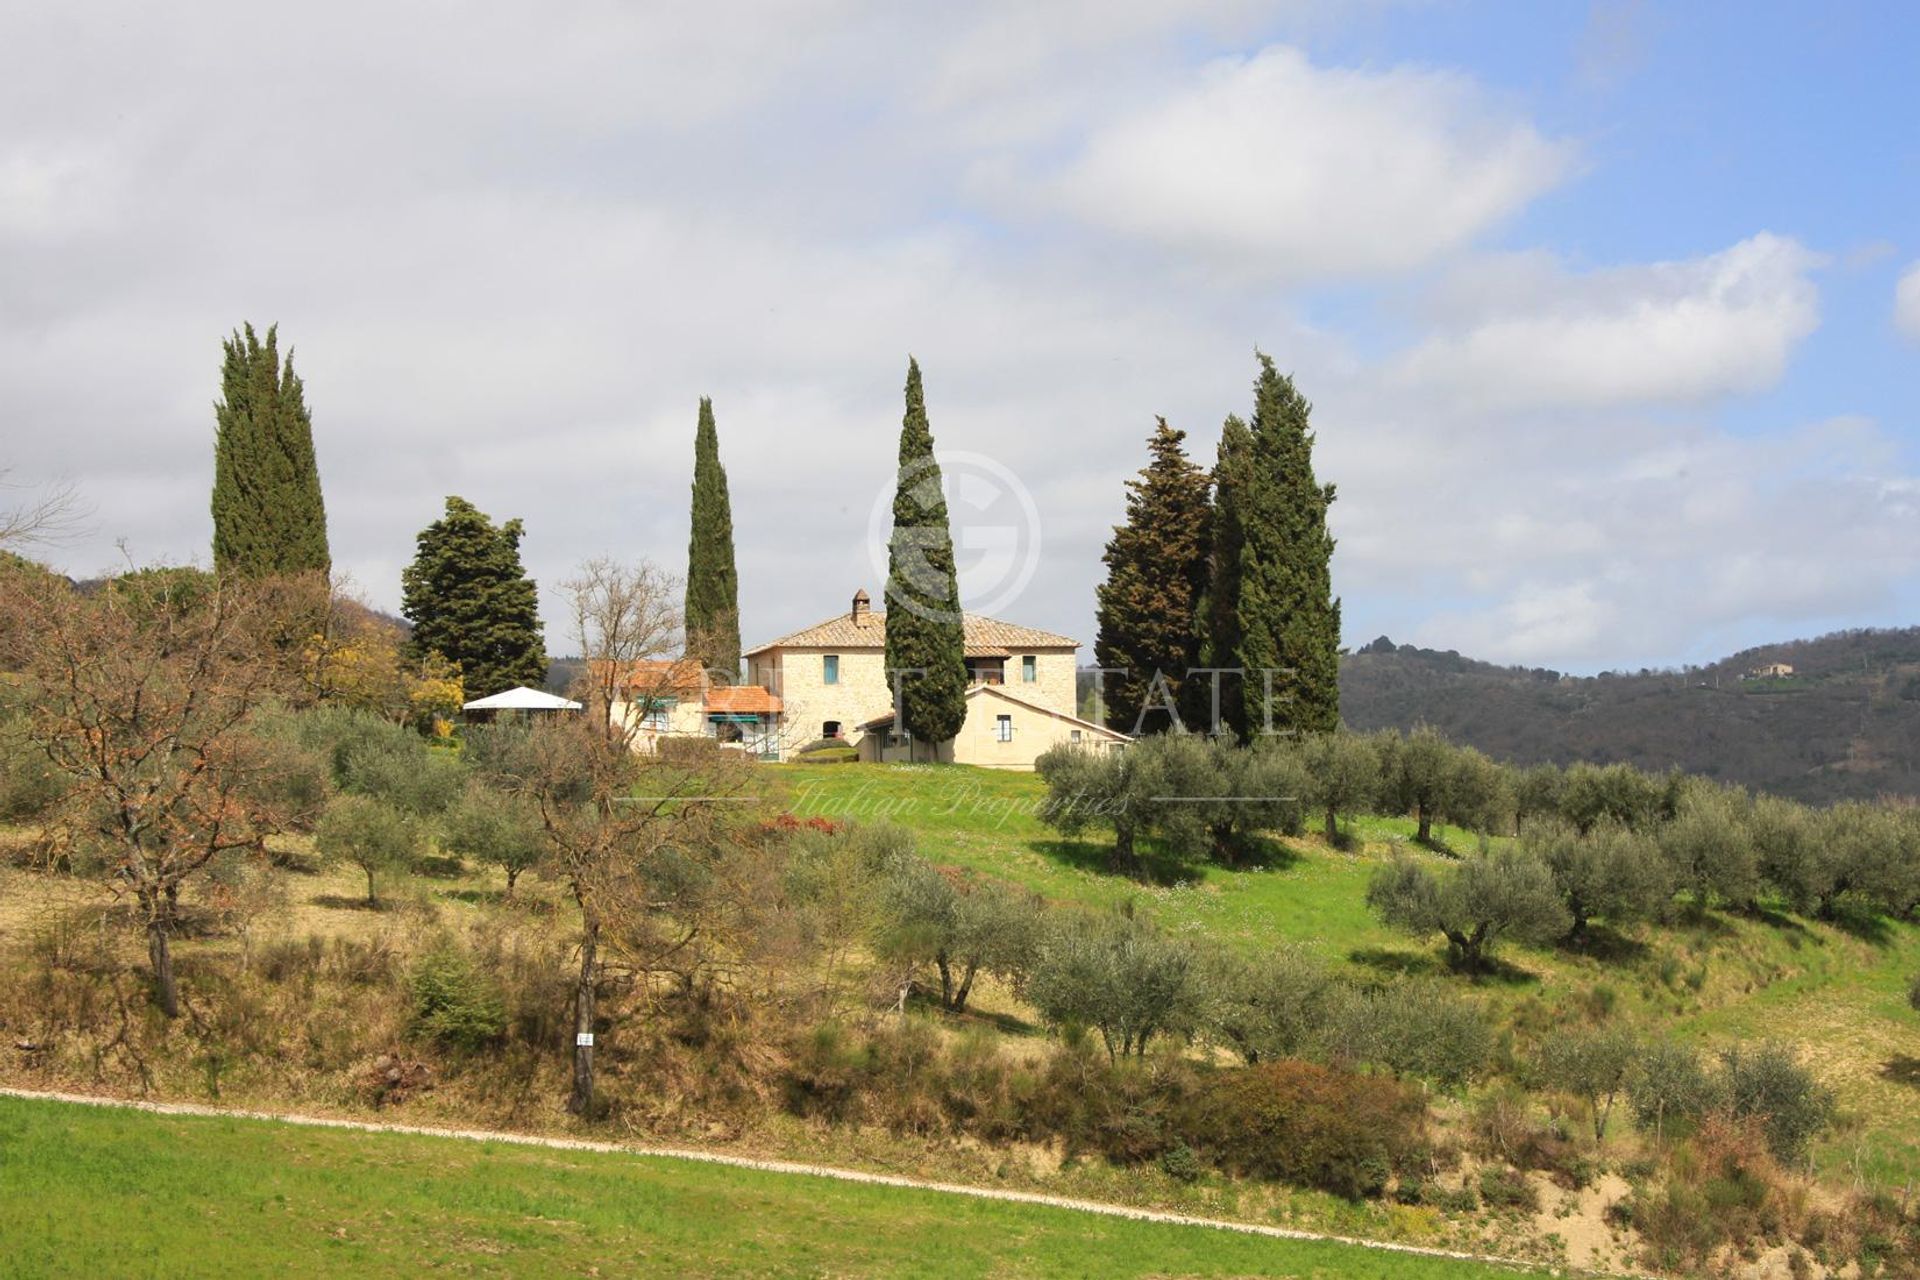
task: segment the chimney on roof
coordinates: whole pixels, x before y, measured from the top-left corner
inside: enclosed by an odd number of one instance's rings
[[[853,625],[858,628],[869,626],[870,612],[870,598],[863,588],[857,590],[852,599],[850,617]]]

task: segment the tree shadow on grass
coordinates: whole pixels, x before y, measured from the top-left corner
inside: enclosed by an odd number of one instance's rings
[[[1755,904],[1745,913],[1749,918],[1783,935],[1789,946],[1796,950],[1806,944],[1822,945],[1822,940],[1806,927],[1804,923],[1783,911],[1769,905]]]
[[[1450,971],[1432,955],[1427,953],[1395,950],[1382,947],[1354,948],[1348,954],[1348,959],[1354,963],[1384,974],[1399,976],[1432,975]]]
[[[1827,922],[1843,933],[1877,948],[1884,949],[1892,945],[1893,939],[1892,931],[1887,921],[1881,914],[1859,904],[1841,903],[1826,916]]]
[[[1884,1063],[1880,1073],[1882,1077],[1893,1082],[1920,1089],[1920,1059],[1909,1055],[1899,1054]]]
[[[397,910],[398,903],[385,900],[370,902],[363,896],[332,894],[322,894],[314,897],[309,900],[313,905],[329,909],[381,913]]]
[[[1184,860],[1171,857],[1158,850],[1144,848],[1131,867],[1115,864],[1111,846],[1103,843],[1065,840],[1032,841],[1028,847],[1055,863],[1085,872],[1164,887],[1197,883],[1203,878],[1200,868]]]
[[[1235,862],[1219,864],[1225,869],[1236,871],[1284,871],[1296,866],[1303,860],[1300,852],[1290,844],[1268,835],[1255,834],[1245,837]]]
[[[1590,958],[1605,964],[1628,964],[1644,959],[1651,951],[1646,943],[1628,937],[1612,927],[1602,924],[1589,924],[1583,933],[1562,940],[1558,947],[1566,953]]]
[[[500,908],[519,912],[528,915],[549,916],[556,910],[554,902],[521,891],[509,898],[504,890],[495,888],[459,888],[441,890],[437,896],[471,905]]]

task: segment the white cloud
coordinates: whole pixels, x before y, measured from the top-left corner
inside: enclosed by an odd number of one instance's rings
[[[1913,340],[1920,341],[1920,261],[1916,261],[1908,267],[1900,277],[1896,287],[1895,322],[1900,331]]]
[[[1909,581],[1916,482],[1872,424],[1832,424],[1731,438],[1688,405],[1770,383],[1814,316],[1811,254],[1768,235],[1686,262],[1576,273],[1550,252],[1474,254],[1433,298],[1404,354],[1372,358],[1374,311],[1346,308],[1340,332],[1301,321],[1312,295],[1190,266],[1247,257],[1264,271],[1301,277],[1384,271],[1395,296],[1462,259],[1461,249],[1566,171],[1573,156],[1458,75],[1321,68],[1283,49],[1197,71],[1185,49],[1230,47],[1235,22],[1275,39],[1272,15],[1130,4],[1097,42],[1033,6],[920,10],[850,1],[752,21],[751,6],[679,15],[601,3],[564,18],[373,9],[351,0],[278,28],[243,9],[126,7],[105,23],[70,5],[23,10],[0,53],[0,396],[15,479],[72,475],[98,514],[96,535],[60,557],[79,573],[113,564],[120,535],[140,558],[204,558],[219,336],[243,319],[279,320],[309,387],[337,563],[389,608],[415,533],[457,491],[499,516],[525,516],[529,565],[545,586],[597,552],[682,563],[695,401],[714,395],[733,489],[747,631],[758,638],[815,620],[873,577],[863,542],[872,498],[889,483],[906,352],[923,361],[936,439],[1011,466],[1040,504],[1046,557],[1011,616],[1089,639],[1098,555],[1157,412],[1186,430],[1205,461],[1222,415],[1248,409],[1256,342],[1294,370],[1316,405],[1322,477],[1339,483],[1337,580],[1353,628],[1553,665],[1657,659],[1742,619],[1870,618],[1892,582]],[[1171,165],[1135,240],[1090,234],[1048,210],[1082,177],[1144,182],[1124,161]],[[1040,156],[1073,156],[1060,179],[974,201],[981,166],[1031,172]],[[1203,125],[1192,156],[1156,120]],[[1090,205],[1096,224],[1128,202]],[[1176,150],[1126,152],[1128,138]]]
[[[1717,253],[1697,258],[1574,274],[1534,254],[1498,265],[1474,283],[1455,287],[1445,328],[1401,357],[1393,372],[1407,387],[1432,391],[1478,410],[1585,408],[1653,402],[1685,403],[1764,389],[1779,380],[1794,349],[1819,323],[1818,291],[1809,274],[1824,260],[1792,239],[1763,232]]]
[[[1551,140],[1494,102],[1475,82],[1458,74],[1405,67],[1382,71],[1316,67],[1297,49],[1273,46],[1251,57],[1222,59],[1201,69],[1190,83],[1159,102],[1099,127],[1051,184],[1054,203],[1090,225],[1157,244],[1208,263],[1298,280],[1394,272],[1466,245],[1567,176],[1575,160],[1572,146]]]

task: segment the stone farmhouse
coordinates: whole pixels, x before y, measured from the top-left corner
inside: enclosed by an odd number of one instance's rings
[[[861,589],[845,612],[746,651],[746,683],[730,687],[708,683],[695,663],[639,663],[626,681],[627,696],[612,712],[634,729],[636,748],[654,751],[663,737],[705,734],[767,760],[788,759],[806,745],[834,739],[856,747],[862,760],[886,762],[941,761],[1030,770],[1041,753],[1057,744],[1073,744],[1101,752],[1120,748],[1128,737],[1079,716],[1076,710],[1076,640],[978,614],[964,616],[965,657],[970,678],[967,715],[960,733],[948,743],[915,742],[895,725],[892,686],[885,666],[885,613],[872,611],[868,594]]]

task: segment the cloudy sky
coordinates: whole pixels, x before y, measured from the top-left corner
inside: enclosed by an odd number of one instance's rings
[[[193,5],[0,4],[0,461],[14,482],[73,481],[93,510],[89,532],[48,554],[76,574],[121,561],[205,561],[220,337],[241,321],[278,322],[308,386],[337,562],[373,603],[392,608],[413,537],[452,492],[527,524],[526,558],[545,589],[596,553],[683,565],[696,398],[713,395],[731,482],[748,642],[818,620],[882,578],[870,562],[874,502],[889,491],[907,353],[922,361],[936,440],[951,464],[970,593],[1008,617],[1090,639],[1099,552],[1160,413],[1210,462],[1222,417],[1248,409],[1257,345],[1314,399],[1321,476],[1338,484],[1336,580],[1351,644],[1377,636],[1578,671],[1708,659],[1753,642],[1920,618],[1920,133],[1914,127],[1920,21],[1906,5],[1306,3],[704,3]],[[569,647],[548,590],[553,650]]]

